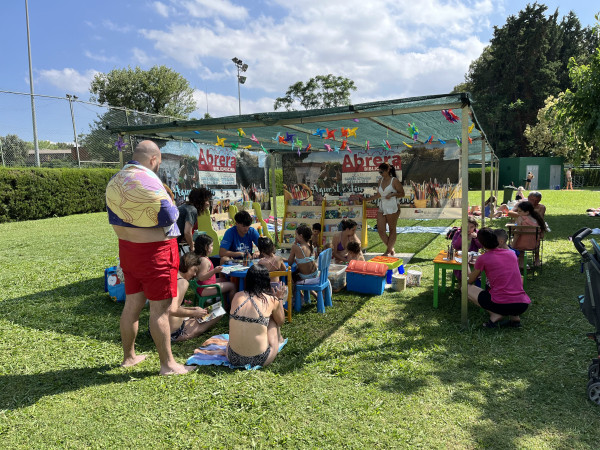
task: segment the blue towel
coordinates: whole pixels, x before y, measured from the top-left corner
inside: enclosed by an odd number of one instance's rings
[[[242,368],[248,370],[256,370],[261,368],[263,366],[251,366],[248,364],[244,366],[235,366],[231,365],[227,357],[227,347],[229,339],[229,334],[220,334],[222,335],[213,336],[204,342],[200,348],[195,350],[195,353],[186,361],[186,365],[222,365],[233,369],[236,368]],[[279,345],[279,350],[280,352],[287,342],[287,338]]]

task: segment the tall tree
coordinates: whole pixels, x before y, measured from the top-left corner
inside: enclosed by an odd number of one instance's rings
[[[549,112],[557,117],[552,130],[556,134],[568,128],[568,137],[569,143],[575,151],[574,159],[585,161],[589,158],[589,153],[583,150],[587,147],[600,147],[600,97],[600,47],[599,45],[589,59],[589,64],[578,63],[575,57],[569,60],[569,74],[572,87],[564,92]],[[596,17],[597,23],[595,28],[600,34],[600,13]]]
[[[530,4],[516,16],[509,16],[504,27],[494,27],[494,35],[490,44],[478,59],[471,64],[465,82],[456,88],[468,88],[473,95],[480,121],[497,154],[502,157],[513,156],[527,156],[533,153],[524,136],[525,126],[534,124],[539,110],[550,95],[556,95],[567,87],[567,73],[566,58],[585,54],[593,37],[589,29],[583,29],[575,15],[571,13],[558,24],[558,11],[546,17],[546,5]]]
[[[122,107],[143,112],[173,116],[179,118],[187,118],[196,108],[196,104],[193,98],[193,90],[186,79],[178,73],[163,65],[153,67],[147,71],[137,68],[115,69],[105,74],[101,73],[97,74],[91,82],[90,91],[92,95],[90,100],[116,107]]]
[[[27,143],[14,134],[9,134],[4,137],[0,137],[0,143],[2,148],[5,164],[15,166],[22,166],[26,165],[28,153]]]
[[[284,108],[289,111],[295,109],[295,105],[299,104],[305,109],[309,109],[333,107],[350,104],[350,98],[351,92],[357,89],[353,80],[343,77],[329,74],[327,75],[319,75],[310,79],[305,83],[301,81],[296,82],[289,87],[284,97],[278,97],[274,104],[274,109]]]

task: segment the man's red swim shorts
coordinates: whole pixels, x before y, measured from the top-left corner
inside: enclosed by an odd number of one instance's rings
[[[125,290],[127,295],[143,292],[148,300],[154,301],[170,299],[177,296],[177,277],[179,265],[179,256],[177,239],[146,243],[135,243],[119,239],[119,250],[120,264],[123,270],[125,278]]]

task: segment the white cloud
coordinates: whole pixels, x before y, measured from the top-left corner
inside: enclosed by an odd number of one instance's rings
[[[84,73],[81,73],[74,69],[70,68],[65,68],[61,70],[53,69],[39,71],[39,80],[42,82],[46,82],[66,92],[80,94],[87,93],[89,90],[90,84],[94,76],[99,72],[95,70],[88,70]]]
[[[249,64],[246,86],[256,92],[261,90],[275,97],[283,94],[289,85],[299,80],[307,80],[315,75],[331,73],[352,78],[359,89],[352,98],[375,99],[449,92],[454,86],[462,81],[471,61],[479,56],[486,44],[479,39],[478,34],[489,27],[489,17],[494,11],[494,2],[490,0],[447,1],[443,0],[371,0],[367,2],[360,0],[305,0],[298,2],[271,0],[271,5],[284,15],[272,17],[265,14],[228,24],[217,19],[201,20],[215,14],[229,19],[233,15],[224,13],[238,8],[227,1],[191,0],[171,0],[185,7],[198,21],[174,21],[164,29],[145,29],[140,32],[161,53],[188,68],[192,68],[204,79],[235,78],[235,67],[230,59],[235,56]]]
[[[144,66],[148,66],[152,64],[155,60],[156,59],[148,55],[144,50],[134,47],[132,50],[133,58],[135,63]]]
[[[247,18],[248,12],[246,8],[234,4],[228,0],[184,0],[175,2],[183,7],[189,15],[195,18],[220,17],[236,20],[242,20]]]
[[[166,18],[168,18],[169,14],[168,6],[165,4],[161,2],[158,1],[154,1],[152,5],[157,13],[162,16]]]
[[[238,115],[239,111],[239,107],[238,98],[234,96],[228,96],[212,92],[206,93],[205,91],[195,90],[193,94],[194,99],[198,108],[191,116],[198,118],[202,118],[206,112],[208,102],[208,111],[212,117],[220,117]],[[274,98],[263,97],[257,100],[253,100],[245,99],[242,93],[241,104],[242,114],[261,112],[268,112],[273,111]]]
[[[106,56],[103,52],[99,53],[92,53],[91,51],[87,50],[83,54],[88,58],[97,61],[105,63],[114,63],[118,60],[114,57],[110,57]]]
[[[108,19],[106,19],[102,21],[102,26],[108,30],[113,32],[117,32],[126,33],[132,30],[132,27],[128,25],[124,25],[118,24]]]

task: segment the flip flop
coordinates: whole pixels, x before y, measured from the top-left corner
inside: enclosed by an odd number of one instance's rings
[[[488,329],[494,328],[498,328],[499,326],[498,322],[494,322],[490,319],[489,321],[483,324],[484,329],[485,328],[490,328]]]

